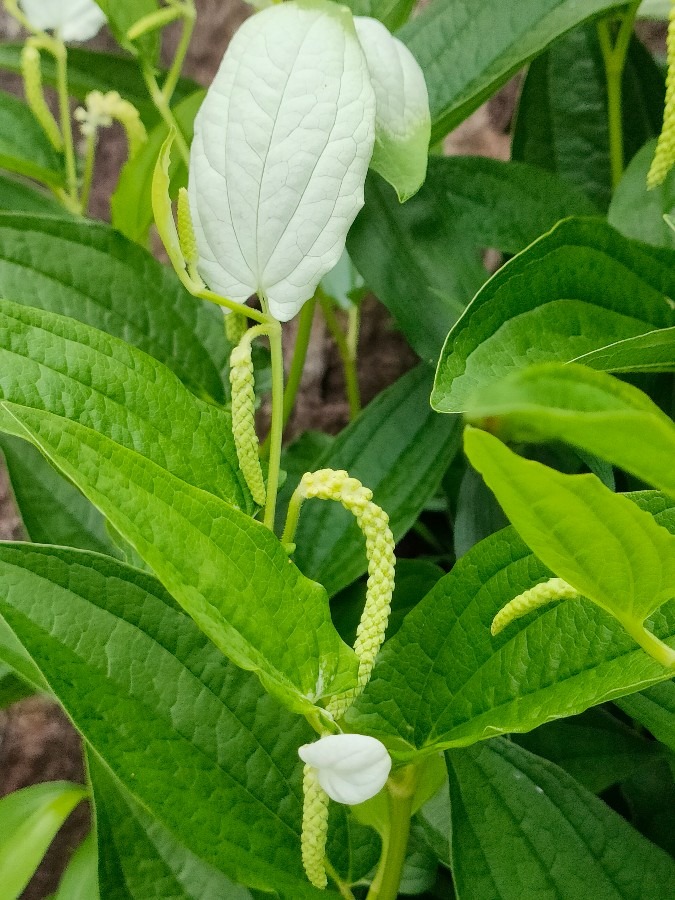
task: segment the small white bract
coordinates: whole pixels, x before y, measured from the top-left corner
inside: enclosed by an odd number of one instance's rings
[[[26,17],[36,29],[43,31],[54,30],[64,42],[79,42],[88,40],[96,35],[106,21],[106,16],[93,0],[20,0],[20,5]]]
[[[384,745],[374,737],[357,734],[339,734],[324,737],[313,743],[301,746],[298,751],[301,760],[316,769],[319,783],[328,796],[336,802],[351,805],[362,803],[376,795],[384,787],[391,769],[392,761]]]
[[[290,320],[314,293],[320,279],[337,264],[344,249],[348,230],[364,202],[364,185],[369,164],[393,184],[402,200],[414,194],[425,178],[430,128],[427,91],[421,70],[409,51],[380,24],[367,19],[354,19],[348,9],[326,0],[293,0],[268,8],[246,21],[235,35],[197,117],[190,161],[189,200],[199,255],[198,272],[213,291],[240,303],[256,292],[268,303],[271,314],[280,321]]]

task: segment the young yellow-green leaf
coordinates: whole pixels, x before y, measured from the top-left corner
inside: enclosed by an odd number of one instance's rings
[[[260,523],[217,497],[176,478],[154,462],[86,427],[49,413],[5,402],[0,427],[12,418],[20,431],[85,494],[160,578],[163,584],[220,650],[242,668],[255,671],[269,690],[295,710],[313,712],[315,701],[352,686],[355,675],[357,656],[339,637],[330,620],[327,594],[322,586],[305,578],[289,559],[278,539]]]
[[[88,794],[83,787],[66,782],[58,781],[33,785],[14,792],[0,799],[0,882],[3,900],[17,900],[30,880],[56,834],[72,811]]]
[[[52,900],[100,900],[97,864],[97,849],[94,833],[90,832],[75,851],[71,857],[60,881],[58,889]],[[107,900],[113,900],[113,894],[105,895]]]
[[[536,362],[555,361],[578,361],[595,368],[618,371],[660,368],[671,369],[675,366],[675,342],[654,342],[653,333],[675,327],[675,310],[670,299],[675,293],[675,252],[629,241],[600,219],[565,220],[505,265],[481,289],[447,337],[439,362],[432,397],[432,406],[440,412],[463,412],[476,388],[498,382],[508,373]]]
[[[615,617],[638,640],[644,619],[675,595],[675,537],[627,498],[611,491],[594,475],[566,475],[515,454],[494,436],[468,427],[465,433],[465,450],[471,463],[481,474],[518,532],[545,565],[579,592]]]
[[[147,252],[102,223],[76,221],[43,216],[0,213],[0,297],[67,316],[104,331],[146,352],[167,366],[186,384],[200,395],[207,394],[220,402],[224,397],[220,369],[226,343],[223,331],[223,316],[214,304],[198,301],[182,288],[176,276]]]
[[[398,633],[383,645],[368,686],[346,716],[350,728],[379,737],[401,761],[447,747],[465,746],[499,734],[529,731],[548,721],[577,714],[593,705],[647,688],[671,677],[667,669],[643,652],[615,619],[586,599],[552,604],[520,620],[494,638],[489,629],[496,613],[514,597],[553,576],[550,569],[540,562],[512,528],[506,528],[475,545],[406,617]],[[675,502],[655,492],[630,495],[638,508],[654,516],[655,521],[675,535]],[[675,603],[665,604],[651,618],[655,635],[675,644]]]
[[[675,498],[675,474],[672,463],[675,458],[675,424],[642,391],[611,376],[577,364],[543,363],[510,373],[500,381],[479,389],[469,401],[465,418],[509,443],[551,441],[563,441],[612,463]]]
[[[161,887],[189,879],[191,872],[203,878],[204,899],[229,897],[214,869],[236,882],[268,891],[278,890],[285,900],[321,897],[308,883],[301,865],[302,769],[296,747],[312,739],[313,731],[302,718],[289,713],[265,692],[256,678],[227,662],[152,576],[96,554],[59,548],[4,544],[0,546],[0,610],[29,652],[86,742],[90,756],[95,757],[94,792],[103,790],[109,801],[108,783],[120,794],[110,812],[119,828],[114,839],[123,841],[139,827],[162,861],[150,858],[148,876],[144,878],[140,859],[132,855],[122,868],[138,859],[138,867],[126,872],[133,900],[163,900],[174,895]],[[103,880],[103,898],[128,900],[129,893],[107,893],[108,882]],[[108,775],[105,785],[97,777],[102,766]],[[209,878],[214,886],[215,897],[207,892]],[[101,859],[104,875],[109,860],[104,854]]]
[[[64,182],[63,157],[54,149],[27,105],[17,98],[0,90],[0,167],[34,179],[53,188],[63,187]]]
[[[452,816],[448,828],[452,843],[453,878],[459,895],[466,900],[515,900],[547,898],[559,900],[579,900],[583,897],[595,897],[604,900],[662,900],[675,878],[675,860],[643,837],[617,813],[555,765],[501,738],[474,748],[446,753]]]

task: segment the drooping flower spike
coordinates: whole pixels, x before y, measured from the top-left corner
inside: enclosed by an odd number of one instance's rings
[[[319,281],[340,260],[349,228],[364,201],[364,183],[369,164],[395,186],[402,200],[414,194],[425,178],[430,126],[427,92],[421,70],[409,51],[376,21],[351,17],[350,11],[327,0],[294,0],[268,8],[246,21],[235,35],[197,117],[190,161],[189,199],[199,255],[198,272],[212,291],[240,303],[257,292],[277,320],[288,321],[314,293]]]
[[[20,0],[20,7],[29,23],[38,31],[54,31],[65,43],[87,41],[96,35],[106,21],[106,16],[94,0]]]

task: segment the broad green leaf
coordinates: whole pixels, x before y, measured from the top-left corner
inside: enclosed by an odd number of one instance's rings
[[[675,326],[632,337],[587,353],[580,357],[580,361],[593,368],[617,372],[671,372],[675,370]]]
[[[479,746],[446,754],[450,781],[453,876],[460,897],[470,900],[521,900],[525,897],[558,900],[578,900],[582,897],[596,897],[605,900],[661,900],[675,877],[675,861],[640,835],[624,819],[558,767],[501,738]]]
[[[93,832],[90,832],[73,854],[70,859],[62,877],[53,900],[100,900],[99,883],[97,869],[97,851],[95,838]]]
[[[638,10],[638,17],[649,19],[668,19],[670,8],[670,0],[643,0]]]
[[[406,201],[418,191],[425,179],[431,127],[427,90],[423,74],[415,59],[403,43],[391,35],[388,29],[375,19],[368,17],[355,17],[354,23],[359,41],[365,56],[376,100],[375,145],[369,166],[394,187],[401,202]]]
[[[475,389],[498,382],[510,372],[540,361],[580,362],[594,367],[622,371],[621,353],[628,353],[624,363],[632,372],[641,370],[642,347],[623,347],[629,340],[646,341],[644,369],[654,368],[654,357],[664,353],[663,340],[650,333],[675,327],[675,310],[670,299],[675,293],[675,253],[630,241],[600,220],[571,219],[559,225],[505,265],[484,285],[448,336],[439,361],[431,405],[440,412],[464,412]],[[649,347],[657,347],[656,355]]]
[[[670,763],[665,761],[657,762],[650,767],[643,768],[620,785],[621,799],[627,806],[633,826],[649,840],[667,852],[672,859],[675,855],[675,833],[672,827],[672,811],[675,806],[675,779],[673,775],[672,757]]]
[[[621,0],[586,0],[581,4],[574,0],[520,0],[516,7],[498,0],[434,0],[422,13],[402,28],[398,35],[410,48],[423,69],[429,90],[432,119],[432,142],[439,140],[462,121],[524,65],[540,53],[554,40],[577,25],[625,5]]]
[[[514,453],[494,436],[468,427],[464,439],[465,452],[473,466],[480,472],[519,534],[537,555],[553,572],[617,619],[647,652],[652,652],[668,666],[675,666],[675,652],[662,644],[663,654],[658,656],[659,642],[643,625],[644,619],[675,595],[675,537],[627,498],[611,491],[594,475],[566,475]]]
[[[622,710],[648,729],[659,741],[675,752],[675,682],[668,681],[628,697],[622,698],[617,702]]]
[[[489,247],[511,254],[522,250],[564,217],[594,213],[593,206],[582,194],[559,179],[529,166],[475,157],[431,158],[425,183],[417,195],[401,207],[390,188],[372,175],[366,184],[366,205],[349,233],[348,248],[354,262],[365,279],[392,314],[411,344],[424,360],[435,365],[445,336],[487,276],[480,253]]]
[[[40,191],[27,183],[14,178],[6,177],[0,174],[0,210],[5,211],[50,214],[65,218],[71,218],[71,214],[51,195]]]
[[[350,9],[354,16],[366,16],[374,18],[382,22],[392,31],[402,26],[409,17],[415,4],[415,0],[345,0],[344,5]]]
[[[10,477],[12,488],[25,529],[31,540],[37,543],[54,544],[101,552],[113,556],[120,556],[106,531],[104,518],[79,491],[62,477],[42,456],[38,451],[23,440],[2,433],[0,437],[0,445]]]
[[[243,509],[252,510],[247,489],[238,468],[229,412],[198,399],[161,363],[116,338],[69,318],[0,300],[0,398],[37,416],[44,410],[57,422],[59,416],[106,435],[113,441],[143,455],[174,476],[225,499]],[[1,430],[25,438],[25,434],[12,418],[0,413]]]
[[[34,694],[34,689],[23,680],[15,674],[12,668],[4,663],[0,662],[0,710],[5,708],[18,701]]]
[[[658,246],[671,248],[675,247],[675,234],[672,229],[664,220],[664,215],[672,216],[675,212],[675,174],[672,170],[667,174],[663,184],[648,190],[646,183],[647,174],[654,156],[656,141],[649,141],[632,160],[616,190],[609,208],[608,217],[609,223],[627,237]]]
[[[406,618],[397,634],[383,645],[368,686],[345,717],[351,729],[376,735],[402,760],[452,746],[465,746],[502,733],[527,732],[546,722],[579,713],[601,702],[638,691],[671,677],[666,669],[639,649],[616,620],[585,599],[552,604],[517,622],[493,638],[489,627],[496,613],[511,599],[552,575],[510,527],[482,541],[460,559]],[[661,525],[675,535],[675,504],[656,492],[632,495],[637,507],[649,511]],[[675,604],[669,603],[653,614],[651,627],[659,637],[675,644]]]
[[[134,157],[123,168],[117,185],[111,199],[112,225],[133,241],[142,244],[146,243],[153,220],[151,191],[154,170],[162,146],[168,134],[167,124],[159,123],[150,134],[148,140]],[[192,140],[194,118],[204,98],[204,91],[197,91],[176,105],[173,111],[175,119],[189,145]],[[187,169],[178,154],[174,154],[171,169],[172,194],[177,194],[178,188],[187,185]]]
[[[29,177],[55,189],[62,187],[64,183],[63,161],[61,155],[55,151],[27,105],[17,98],[0,90],[0,168]]]
[[[3,900],[17,900],[30,880],[56,834],[72,811],[87,795],[86,789],[62,780],[29,786],[0,798],[0,884],[2,884]]]
[[[68,82],[71,95],[82,103],[90,91],[99,90],[104,93],[111,90],[116,90],[137,108],[146,127],[152,127],[160,121],[160,115],[150,98],[137,61],[126,56],[95,51],[71,45],[68,49]],[[21,75],[21,52],[23,43],[2,43],[0,47],[0,69]],[[48,54],[42,54],[43,82],[53,88],[56,83],[56,68],[53,58]],[[172,101],[176,103],[199,89],[199,85],[187,78],[180,78]],[[159,70],[160,82],[164,73]]]
[[[609,139],[607,85],[604,64],[595,26],[588,26],[574,30],[557,41],[543,54],[531,63],[520,95],[512,146],[512,157],[555,173],[580,189],[605,212],[612,198],[612,183]],[[660,133],[665,89],[663,76],[647,49],[634,37],[629,46],[622,79],[624,156],[629,161],[645,142]]]
[[[496,532],[508,525],[508,521],[499,505],[479,474],[468,465],[462,478],[457,497],[457,506],[453,521],[453,544],[456,557],[460,558],[481,540]]]
[[[0,297],[53,311],[103,330],[141,349],[169,367],[184,382],[201,394],[205,392],[216,400],[224,398],[220,370],[224,340],[222,314],[214,305],[196,300],[183,289],[175,275],[145,252],[102,223],[57,220],[51,217],[0,213]]]
[[[169,854],[164,867],[180,878],[173,868],[181,859],[197,868],[194,857],[239,883],[280,892],[287,900],[321,896],[306,881],[300,859],[301,786],[302,770],[296,747],[311,739],[312,731],[303,719],[284,710],[262,688],[256,678],[228,663],[151,576],[99,555],[58,548],[2,544],[0,548],[0,610],[30,652],[94,756],[120,790],[131,795],[128,828],[149,824],[148,841]]]
[[[419,366],[379,395],[336,439],[316,464],[316,468],[344,469],[373,491],[374,501],[388,513],[395,540],[400,539],[415,522],[426,502],[435,492],[446,469],[457,452],[461,426],[458,418],[445,423],[428,408],[431,373],[427,367]],[[352,515],[336,503],[315,500],[304,504],[296,537],[295,561],[306,575],[321,582],[331,596],[360,577],[367,569],[364,539]]]
[[[95,802],[98,845],[98,877],[105,900],[198,900],[251,900],[251,894],[246,888],[236,885],[220,871],[190,851],[123,786],[119,779],[90,751],[89,768]],[[91,900],[86,896],[81,900]]]
[[[25,430],[25,436],[86,495],[130,544],[215,645],[238,666],[256,672],[269,690],[297,711],[316,712],[315,701],[350,687],[355,677],[356,656],[339,637],[331,622],[327,596],[322,586],[310,581],[292,564],[279,541],[266,527],[217,497],[183,482],[155,463],[86,427],[51,414],[5,402],[0,427],[9,415]]]
[[[642,391],[611,376],[577,364],[543,363],[513,372],[497,383],[490,384],[473,395],[466,413],[467,419],[508,443],[554,441],[561,441],[608,461],[675,498],[675,473],[671,464],[675,456],[675,424]]]
[[[526,734],[514,736],[515,742],[529,751],[558,765],[590,791],[597,794],[630,777],[643,767],[663,758],[663,749],[657,744],[626,725],[603,708],[589,709],[579,716],[546,724]],[[649,690],[659,690],[661,685]]]
[[[319,281],[340,259],[348,230],[363,203],[363,187],[375,137],[375,95],[350,11],[326,0],[316,0],[310,5],[292,2],[269,7],[246,21],[235,34],[195,122],[195,135],[191,152],[189,185],[190,205],[199,255],[198,271],[213,291],[242,303],[254,292],[264,296],[275,319],[289,321],[313,294]]]
[[[127,36],[128,31],[140,20],[145,16],[157,11],[160,7],[158,0],[95,0],[98,5],[106,15],[110,29],[121,47],[133,53],[137,53],[150,63],[156,62],[160,46],[160,31],[152,31],[135,41],[130,41]]]

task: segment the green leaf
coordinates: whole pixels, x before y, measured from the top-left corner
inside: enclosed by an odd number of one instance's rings
[[[355,682],[356,655],[340,639],[331,622],[326,593],[322,586],[306,579],[290,561],[281,544],[268,529],[228,503],[169,474],[164,468],[86,427],[50,414],[5,402],[5,409],[25,430],[26,436],[97,506],[154,572],[216,646],[240,667],[257,672],[268,689],[297,711],[315,713],[314,701],[347,688]]]
[[[59,220],[49,217],[0,213],[0,297],[50,310],[88,324],[132,344],[166,365],[183,381],[198,392],[222,401],[223,391],[219,367],[224,341],[222,313],[213,305],[196,300],[183,289],[174,273],[162,266],[148,253],[101,223]]]
[[[524,897],[577,900],[581,897],[597,897],[606,900],[661,900],[665,886],[675,878],[675,863],[667,854],[643,838],[617,814],[558,767],[500,738],[479,747],[447,754],[452,810],[452,839],[453,876],[460,896],[469,900],[520,900]]]
[[[156,61],[159,52],[161,31],[152,31],[133,42],[128,39],[127,34],[131,27],[147,15],[159,10],[158,0],[94,0],[108,18],[108,24],[115,38],[121,47],[152,63]]]
[[[667,852],[671,858],[675,855],[675,834],[672,828],[672,811],[675,805],[675,780],[672,769],[672,758],[670,762],[662,761],[643,769],[621,784],[621,799],[628,807],[633,826],[649,840]]]
[[[133,241],[142,244],[147,242],[148,233],[153,221],[151,190],[155,165],[168,132],[167,124],[159,123],[150,134],[148,140],[134,157],[123,168],[117,185],[111,199],[112,225]],[[177,104],[173,111],[175,119],[189,146],[192,139],[194,118],[204,98],[204,91],[198,91]],[[179,188],[187,185],[187,169],[179,154],[175,154],[170,168],[172,196],[176,196]]]
[[[499,505],[479,474],[469,466],[464,473],[457,498],[457,507],[453,523],[453,541],[456,558],[460,558],[481,540],[509,524]]]
[[[198,399],[161,363],[116,338],[72,319],[0,300],[0,354],[2,373],[0,396],[16,408],[38,417],[45,415],[58,423],[58,416],[71,419],[87,430],[94,429],[138,454],[142,454],[173,475],[250,511],[252,506],[237,464],[229,412]],[[26,435],[10,416],[0,414],[1,429],[25,439]]]
[[[432,373],[426,366],[418,366],[379,395],[336,439],[316,463],[315,468],[344,469],[373,491],[373,500],[388,513],[394,538],[398,541],[415,522],[426,502],[436,492],[445,471],[457,452],[460,428],[459,420],[444,421],[433,413],[427,405]],[[367,569],[364,538],[352,515],[338,504],[325,501],[314,501],[304,504],[296,536],[295,559],[300,569],[309,577],[321,582],[331,596],[361,576]]]
[[[559,766],[586,788],[596,794],[631,776],[643,767],[663,757],[663,750],[656,743],[645,738],[603,709],[589,709],[579,716],[543,725],[527,734],[514,736],[515,742],[532,753],[545,758]]]
[[[2,887],[4,900],[17,900],[30,880],[56,834],[75,807],[87,796],[87,792],[80,786],[65,782],[57,781],[34,785],[14,792],[0,799],[0,834],[4,835],[0,849],[0,883]]]
[[[440,412],[463,412],[476,388],[498,382],[510,372],[540,361],[578,361],[595,368],[642,370],[654,368],[655,358],[675,353],[672,334],[654,337],[653,332],[675,327],[675,314],[670,297],[675,295],[675,253],[627,240],[601,220],[569,220],[559,225],[505,265],[482,288],[448,336],[440,358],[432,398],[432,406]],[[637,345],[624,345],[632,339]]]
[[[0,175],[0,210],[5,211],[50,214],[65,218],[71,218],[71,214],[51,195],[42,192],[25,182],[12,178]]]
[[[675,498],[675,474],[671,465],[675,455],[675,424],[642,391],[611,376],[577,364],[543,363],[510,373],[499,382],[490,384],[472,396],[466,415],[468,420],[508,443],[552,441],[563,441],[610,462]]]
[[[4,663],[0,662],[0,710],[5,708],[16,702],[34,694],[36,692],[22,679],[13,673],[12,668]]]
[[[672,597],[675,584],[675,537],[626,497],[612,492],[594,475],[566,475],[515,454],[496,437],[469,427],[465,432],[464,447],[470,462],[482,475],[519,534],[545,564],[582,594],[618,619],[625,627],[636,626]]]
[[[550,605],[519,621],[493,638],[489,627],[496,613],[511,599],[552,575],[510,527],[482,541],[461,558],[406,618],[399,632],[383,645],[368,686],[345,717],[351,729],[378,736],[400,760],[452,746],[465,746],[502,733],[526,732],[546,722],[579,713],[593,705],[649,687],[670,677],[667,670],[637,647],[616,620],[585,599]],[[649,511],[661,525],[675,535],[675,504],[656,492],[631,495],[639,508]],[[654,632],[662,639],[675,639],[675,604],[669,603],[656,612],[652,619]]]
[[[150,98],[136,60],[119,54],[105,53],[74,46],[68,46],[68,82],[71,95],[83,103],[88,93],[94,90],[107,91],[116,90],[137,108],[146,127],[152,127],[160,121],[160,115]],[[0,69],[21,75],[21,54],[23,43],[2,43],[0,47]],[[44,83],[52,87],[56,85],[56,66],[52,56],[43,53],[41,63]],[[172,102],[178,102],[199,89],[199,85],[190,79],[180,78]],[[160,80],[164,73],[159,69]]]
[[[462,313],[469,300],[488,276],[481,260],[481,252],[490,247],[511,254],[520,251],[564,217],[591,214],[596,210],[585,197],[560,179],[526,165],[474,157],[430,158],[426,182],[417,195],[401,207],[394,192],[380,179],[370,175],[366,184],[366,205],[351,228],[347,244],[353,260],[366,281],[392,313],[414,349],[430,364],[435,364],[447,331]]]
[[[59,884],[58,889],[52,900],[99,900],[99,885],[97,869],[97,852],[96,843],[93,832],[90,832],[75,851],[71,857]]]
[[[625,5],[621,0],[587,0],[582,5],[574,0],[520,0],[516,9],[498,0],[435,0],[424,11],[405,26],[398,35],[410,48],[424,71],[428,88],[433,125],[432,142],[439,140],[462,121],[524,65],[540,53],[554,40],[577,25]]]
[[[622,710],[649,730],[659,741],[675,752],[675,682],[668,681],[628,697],[622,698],[616,702]]]
[[[228,663],[151,576],[99,555],[57,548],[4,544],[0,546],[0,611],[30,652],[96,759],[133,798],[128,815],[148,826],[150,843],[189,862],[195,857],[239,883],[279,892],[288,899],[320,896],[306,881],[300,859],[301,788],[302,768],[296,749],[313,735],[306,722],[282,709],[253,676]],[[172,871],[179,858],[169,858],[162,869]]]
[[[120,556],[118,551],[108,535],[103,517],[80,492],[62,477],[44,458],[39,452],[23,440],[3,434],[0,438],[0,445],[8,470],[14,495],[27,533],[31,540],[37,543],[54,544],[101,552],[113,556]]]
[[[604,64],[595,26],[575,29],[563,37],[530,65],[520,96],[512,145],[512,157],[555,173],[580,189],[605,212],[612,198],[612,184],[609,139],[607,85]],[[660,133],[665,89],[663,76],[650,54],[634,36],[629,46],[622,76],[624,156],[629,161],[645,142]]]
[[[236,885],[221,872],[186,848],[175,836],[136,799],[94,754],[89,753],[89,766],[96,809],[99,867],[98,877],[105,900],[191,900],[251,900],[252,895],[246,888]],[[90,900],[86,895],[81,900]]]
[[[392,31],[402,26],[409,17],[416,0],[346,0],[345,4],[355,16],[367,16],[380,20]]]
[[[671,171],[667,174],[663,184],[649,190],[645,181],[654,156],[656,140],[647,143],[637,154],[627,168],[616,190],[609,208],[608,217],[610,224],[627,237],[658,246],[671,248],[675,247],[675,234],[672,229],[664,220],[664,215],[672,216],[675,212],[675,172]]]
[[[63,164],[62,157],[52,146],[28,106],[12,95],[0,90],[0,168],[26,176],[56,189],[62,187],[64,183]]]

